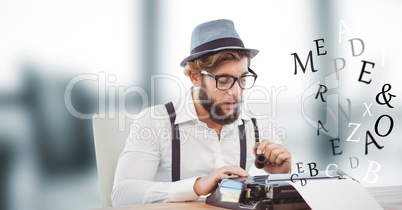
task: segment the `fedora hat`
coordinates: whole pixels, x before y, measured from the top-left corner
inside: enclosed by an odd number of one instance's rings
[[[183,60],[180,64],[183,68],[189,60],[190,61],[194,60],[208,53],[229,49],[246,50],[250,51],[253,57],[258,54],[259,50],[253,49],[245,48],[243,43],[235,29],[233,21],[225,19],[220,19],[203,23],[197,26],[193,31],[191,37],[190,55]]]

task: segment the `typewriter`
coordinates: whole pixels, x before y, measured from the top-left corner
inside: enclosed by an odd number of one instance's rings
[[[298,192],[288,181],[298,182],[303,180],[307,182],[312,179],[344,179],[346,174],[345,174],[340,170],[332,172],[330,176],[325,172],[320,172],[315,176],[311,176],[308,174],[298,174],[292,177],[292,174],[276,174],[246,177],[238,177],[223,179],[214,193],[210,194],[206,199],[207,204],[224,208],[239,210],[245,210],[249,209],[256,210],[283,210],[306,209],[311,209],[300,194]]]

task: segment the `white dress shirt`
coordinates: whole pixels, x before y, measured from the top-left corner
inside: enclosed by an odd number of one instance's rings
[[[246,170],[250,169],[254,162],[255,157],[252,151],[252,147],[255,143],[254,130],[250,117],[243,110],[240,117],[233,123],[222,127],[220,140],[215,130],[207,127],[205,123],[201,122],[196,113],[190,90],[185,100],[174,104],[176,115],[175,123],[179,125],[181,146],[180,181],[171,182],[172,137],[170,120],[164,105],[159,105],[148,108],[138,114],[138,118],[133,123],[125,147],[118,160],[113,189],[111,196],[113,206],[117,206],[159,202],[174,202],[195,200],[199,199],[193,188],[196,179],[206,175],[223,166],[240,165],[239,125],[243,124],[242,119],[244,120],[247,143]],[[266,120],[257,120],[260,133],[260,142],[268,131],[260,131],[269,125]]]

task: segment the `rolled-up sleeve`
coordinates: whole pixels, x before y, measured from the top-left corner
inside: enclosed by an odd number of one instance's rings
[[[153,121],[147,113],[142,118],[135,121],[131,126],[130,133],[127,139],[125,147],[119,158],[116,170],[113,188],[111,195],[112,206],[118,206],[162,202],[173,202],[197,200],[198,197],[193,188],[194,184],[197,177],[185,179],[174,182],[168,181],[167,177],[162,181],[155,181],[161,162],[162,155],[161,148],[161,144],[170,142],[170,136],[166,135],[166,139],[162,139],[156,135],[146,135],[149,133],[157,133],[160,128],[167,127],[160,121]],[[141,133],[148,136],[144,139]],[[148,128],[148,132],[143,130]]]
[[[112,202],[113,206],[121,206],[139,204],[153,203],[164,202],[170,202],[193,201],[199,198],[197,194],[193,191],[193,186],[197,177],[193,178],[182,180],[174,182],[155,182],[143,180],[126,180],[121,182],[116,185],[112,193]]]

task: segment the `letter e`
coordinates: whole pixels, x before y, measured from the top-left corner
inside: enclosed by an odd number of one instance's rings
[[[373,69],[375,65],[376,64],[368,61],[360,60],[364,63],[363,64],[359,78],[359,80],[357,81],[362,82],[368,84],[372,83],[371,82],[371,79],[367,81],[362,79],[364,73],[371,74],[371,72],[367,71],[365,71],[366,65],[368,63],[372,65],[372,67]]]
[[[337,155],[341,155],[342,153],[342,149],[340,152],[336,153],[335,148],[339,148],[339,145],[335,145],[334,141],[337,141],[339,144],[340,140],[339,138],[335,138],[335,139],[328,140],[331,141],[333,154],[334,156]]]

